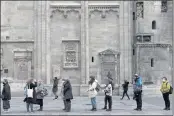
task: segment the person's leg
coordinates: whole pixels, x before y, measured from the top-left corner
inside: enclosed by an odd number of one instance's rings
[[[94,105],[93,98],[91,98],[92,109],[90,110],[93,111],[94,109]]]
[[[43,111],[43,99],[39,99],[39,104],[40,102],[39,106],[40,104],[40,109],[37,111]]]
[[[31,111],[32,112],[34,112],[33,107],[33,103],[28,104],[30,105]]]
[[[96,97],[93,98],[94,106],[94,110],[95,112],[97,108]]]
[[[170,102],[169,97],[169,93],[166,93],[166,98],[167,106],[167,110],[170,110]]]
[[[125,92],[125,93],[129,100],[130,100],[128,93],[127,94],[128,91]]]
[[[140,92],[139,95],[139,110],[142,110],[142,92]]]
[[[66,102],[67,108],[66,106],[66,111],[69,112],[70,112],[71,108],[71,103],[70,99],[67,99]]]
[[[108,100],[109,108],[107,111],[111,111],[112,109],[112,96],[108,96]]]
[[[168,109],[167,108],[167,104],[166,95],[167,94],[163,93],[163,97],[165,104],[165,106],[164,110]]]
[[[29,103],[26,103],[27,112],[29,112]]]
[[[123,99],[125,94],[125,90],[124,89],[123,94],[121,100]]]
[[[107,100],[106,95],[105,93],[104,104],[105,104],[103,109],[107,109]]]
[[[62,110],[66,110],[66,102],[67,101],[63,100],[64,104],[64,109]]]
[[[133,110],[138,110],[138,96],[139,95],[135,94],[135,99],[137,107]]]

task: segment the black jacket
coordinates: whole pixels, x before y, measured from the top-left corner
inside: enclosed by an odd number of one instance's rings
[[[128,88],[129,82],[125,82],[123,85],[123,90],[126,90],[124,91],[128,90]]]
[[[36,98],[37,100],[36,96],[36,92],[35,88],[37,87],[37,82],[33,83],[31,83],[27,85],[28,88],[33,89],[33,98],[27,98],[26,102],[28,103],[32,103],[35,104],[36,102]]]
[[[11,100],[11,91],[10,87],[8,83],[6,83],[3,85],[2,96],[2,100]]]
[[[73,99],[72,88],[71,84],[69,80],[67,80],[64,84],[63,89],[63,93],[65,101],[67,99]]]

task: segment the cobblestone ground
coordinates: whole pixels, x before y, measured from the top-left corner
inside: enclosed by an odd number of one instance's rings
[[[143,111],[134,111],[133,109],[135,108],[136,104],[134,100],[127,100],[126,96],[124,99],[125,100],[120,100],[120,97],[118,96],[114,96],[113,99],[113,110],[110,112],[105,111],[100,109],[103,108],[104,103],[103,98],[104,100],[104,96],[98,96],[97,99],[97,105],[98,109],[96,112],[92,112],[90,111],[91,107],[90,100],[86,97],[74,97],[74,99],[72,101],[72,111],[67,113],[63,111],[62,112],[63,107],[63,103],[61,99],[55,100],[54,101],[52,97],[46,97],[44,100],[44,111],[41,112],[37,111],[36,111],[39,107],[38,105],[34,105],[34,108],[35,112],[33,113],[27,113],[26,110],[26,105],[23,101],[23,99],[22,97],[18,97],[12,98],[11,103],[11,107],[10,112],[6,113],[5,114],[2,110],[2,115],[171,115],[172,113],[172,111],[163,111],[164,105],[162,97],[160,96],[143,97]]]

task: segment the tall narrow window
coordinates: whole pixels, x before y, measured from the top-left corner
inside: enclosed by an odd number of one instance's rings
[[[156,21],[152,21],[152,29],[156,29]]]
[[[92,62],[94,62],[94,57],[92,57]]]
[[[135,49],[133,49],[133,55],[135,55]]]
[[[151,67],[154,67],[154,60],[155,59],[151,58]]]

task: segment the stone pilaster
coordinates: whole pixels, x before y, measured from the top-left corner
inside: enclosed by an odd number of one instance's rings
[[[88,11],[89,13],[88,6],[88,1],[85,1],[84,7],[85,9],[85,35],[86,39],[85,37],[86,43],[86,85],[88,83],[89,79],[89,15]]]
[[[44,80],[45,83],[49,84],[50,82],[50,48],[50,44],[49,27],[49,2],[47,1],[34,1],[35,18],[34,22],[35,32],[35,68],[35,78]]]
[[[120,20],[119,18],[120,22],[120,50],[121,54],[120,59],[120,69],[123,69],[120,72],[120,84],[123,83],[124,79],[131,81],[132,71],[132,59],[131,61],[132,55],[132,38],[133,40],[131,33],[132,22],[133,24],[132,19],[132,12],[131,1],[120,1]]]
[[[80,41],[81,45],[81,59],[80,57],[81,61],[81,84],[85,84],[86,80],[85,81],[86,77],[86,56],[85,52],[86,54],[85,50],[86,52],[85,47],[85,1],[81,1],[81,37]]]

